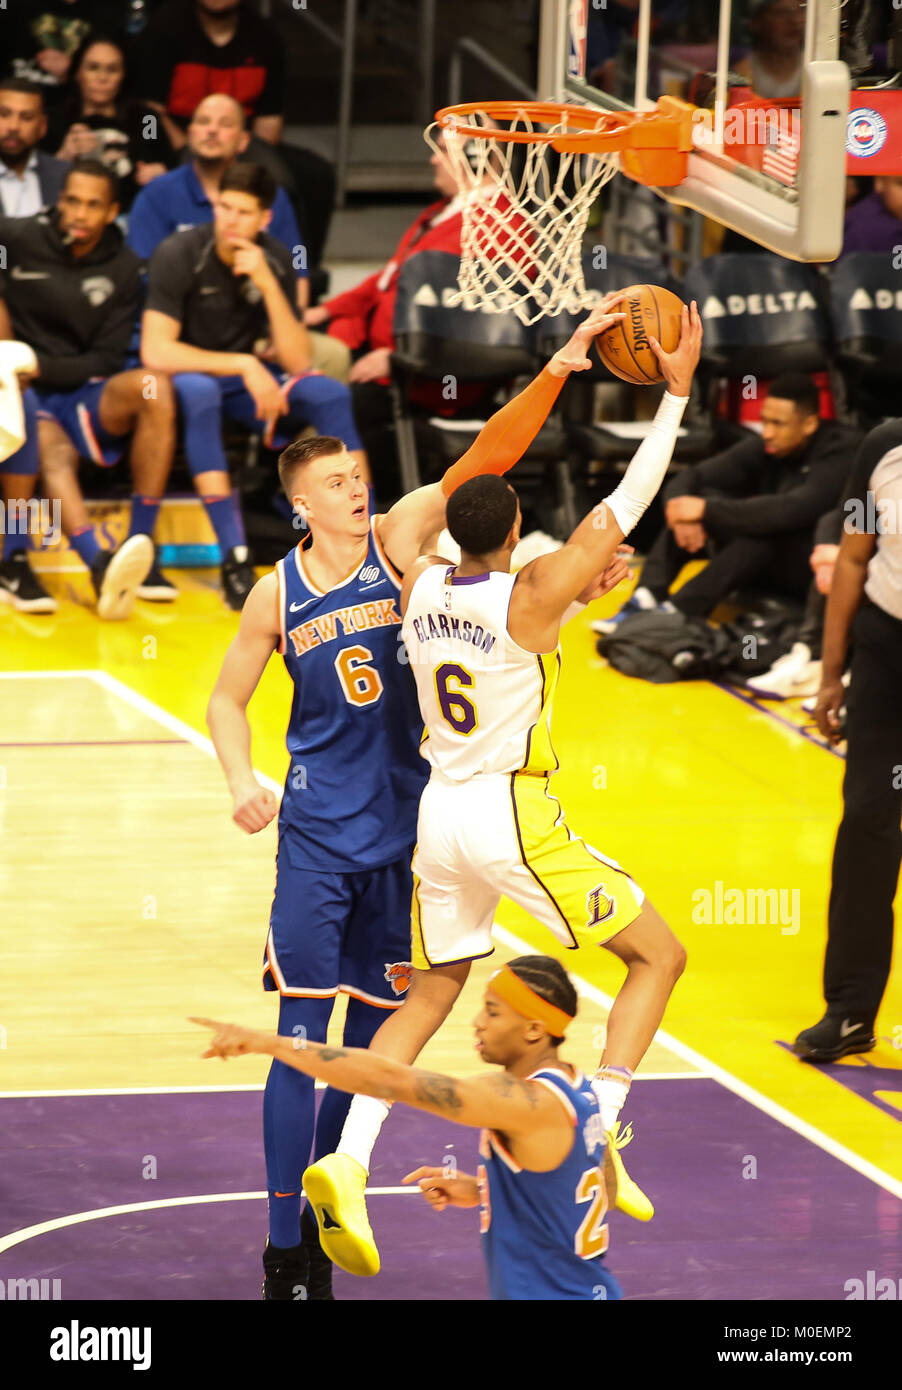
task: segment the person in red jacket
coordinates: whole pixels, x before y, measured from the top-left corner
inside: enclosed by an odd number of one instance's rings
[[[401,269],[409,257],[430,249],[460,255],[463,199],[451,164],[438,149],[431,156],[435,188],[441,198],[422,211],[402,237],[391,260],[384,267],[353,288],[305,311],[305,322],[308,328],[326,324],[328,334],[344,341],[356,356],[350,371],[354,415],[369,458],[376,493],[381,505],[399,495],[400,485],[393,437],[389,432],[391,405],[387,388],[390,380],[389,359],[394,348],[393,321],[395,302]],[[460,383],[454,403],[443,397],[440,383],[425,381],[413,383],[410,401],[434,414],[450,415],[482,405],[486,390],[478,383]],[[514,217],[512,227],[522,226],[522,219]]]

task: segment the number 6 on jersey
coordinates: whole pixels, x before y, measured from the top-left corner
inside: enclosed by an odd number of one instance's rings
[[[460,693],[460,687],[473,687],[474,677],[462,666],[455,663],[444,663],[434,671],[434,680],[437,698],[444,719],[457,732],[463,735],[469,735],[478,725],[477,713],[474,704]],[[456,683],[457,689],[448,689],[451,681]]]
[[[338,676],[345,698],[351,704],[357,706],[365,706],[373,703],[379,699],[383,691],[383,681],[374,666],[365,664],[373,661],[373,652],[368,648],[361,645],[355,645],[342,650],[333,665]]]

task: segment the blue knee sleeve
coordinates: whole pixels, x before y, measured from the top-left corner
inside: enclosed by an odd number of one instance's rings
[[[306,424],[312,425],[320,435],[330,435],[340,438],[348,450],[359,450],[362,446],[353,416],[350,391],[347,386],[323,375],[314,374],[305,376],[295,382],[288,394],[289,414],[292,426],[297,429]],[[284,431],[284,418],[279,423],[279,428]]]
[[[222,413],[220,388],[216,378],[200,373],[181,373],[173,376],[172,380],[183,421],[185,451],[192,477],[208,472],[228,472],[228,465],[222,443]]]

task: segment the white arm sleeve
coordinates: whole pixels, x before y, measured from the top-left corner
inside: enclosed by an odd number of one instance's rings
[[[640,445],[615,491],[603,500],[612,513],[623,534],[627,535],[638,522],[656,495],[670,463],[682,416],[689,397],[679,398],[665,392],[647,436]]]

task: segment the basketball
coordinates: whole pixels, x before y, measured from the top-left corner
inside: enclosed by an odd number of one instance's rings
[[[680,339],[682,302],[678,296],[660,286],[643,284],[631,286],[622,291],[626,298],[613,308],[613,312],[625,312],[627,317],[596,337],[595,344],[601,360],[614,375],[635,385],[649,385],[662,382],[664,378],[648,340],[649,333],[656,338],[665,352],[672,352],[677,346]]]

